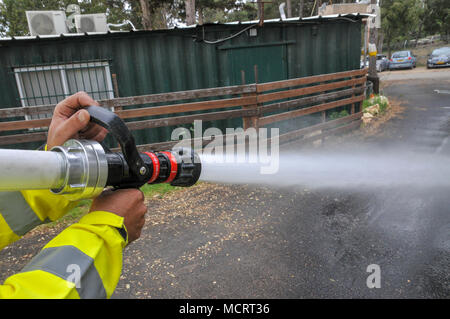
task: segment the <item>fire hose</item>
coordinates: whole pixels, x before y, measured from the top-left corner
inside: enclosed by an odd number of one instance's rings
[[[174,186],[188,187],[193,185],[198,181],[201,171],[201,164],[199,156],[190,148],[182,148],[158,152],[139,152],[132,135],[125,123],[114,113],[104,108],[96,106],[90,106],[86,108],[90,115],[91,121],[105,128],[119,143],[122,152],[111,152],[108,147],[95,141],[85,140],[69,140],[64,145],[53,147],[49,152],[39,151],[0,149],[0,191],[10,191],[44,189],[50,189],[53,193],[62,195],[72,201],[83,199],[96,198],[106,187],[121,188],[139,188],[146,184],[169,183]]]

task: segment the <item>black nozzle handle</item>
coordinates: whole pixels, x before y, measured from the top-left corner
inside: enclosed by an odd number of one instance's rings
[[[125,159],[131,171],[139,181],[146,181],[149,179],[150,171],[149,167],[143,161],[138,151],[133,137],[123,120],[114,113],[102,107],[96,106],[89,106],[85,108],[90,113],[90,121],[99,125],[107,129],[118,142],[122,150]]]

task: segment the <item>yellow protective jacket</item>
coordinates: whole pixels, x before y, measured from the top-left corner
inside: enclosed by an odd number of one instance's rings
[[[109,298],[116,287],[122,270],[122,256],[123,250],[127,243],[127,236],[122,217],[108,212],[96,211],[88,214],[81,218],[79,222],[67,228],[52,240],[18,273],[6,279],[0,287],[0,298]],[[42,191],[0,192],[0,249],[17,240],[39,224],[55,220],[64,215],[74,204],[69,202],[62,196],[53,194],[48,190]]]

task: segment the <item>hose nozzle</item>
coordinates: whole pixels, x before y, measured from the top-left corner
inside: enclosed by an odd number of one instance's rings
[[[113,186],[117,188],[139,187],[145,184],[169,183],[173,186],[179,186],[186,187],[194,185],[199,179],[201,172],[201,164],[199,156],[191,149],[187,148],[180,148],[169,151],[153,152],[146,152],[139,154],[150,171],[149,179],[143,182],[136,180],[130,171],[127,162],[122,153],[112,153],[106,154],[107,158],[109,175],[108,176],[107,185]]]
[[[192,150],[188,148],[181,148],[168,151],[139,153],[135,144],[133,137],[124,122],[116,114],[97,106],[91,106],[86,108],[90,114],[92,121],[106,128],[118,141],[122,149],[122,153],[113,153],[96,141],[80,140],[70,140],[63,145],[54,147],[50,152],[11,150],[0,150],[0,190],[6,191],[40,189],[50,189],[53,193],[63,195],[72,201],[97,197],[108,185],[117,188],[139,188],[145,184],[168,183],[174,186],[192,186],[198,181],[201,171],[200,157]]]

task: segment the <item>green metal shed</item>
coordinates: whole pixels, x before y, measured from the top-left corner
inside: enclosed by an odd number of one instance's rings
[[[214,24],[166,30],[73,34],[63,34],[59,36],[21,37],[0,39],[0,108],[4,108],[57,103],[66,96],[81,90],[88,92],[96,99],[131,96],[242,84],[242,71],[244,71],[246,84],[255,82],[254,66],[257,65],[258,83],[357,69],[360,67],[361,21],[367,15],[351,14],[319,17],[267,20],[262,27],[255,21],[240,23]],[[150,132],[146,130],[133,132],[138,144],[143,144],[171,139],[169,127]],[[242,126],[240,119],[212,123],[220,128]],[[36,142],[17,146],[21,148],[36,148]],[[116,83],[118,90],[113,90]]]

